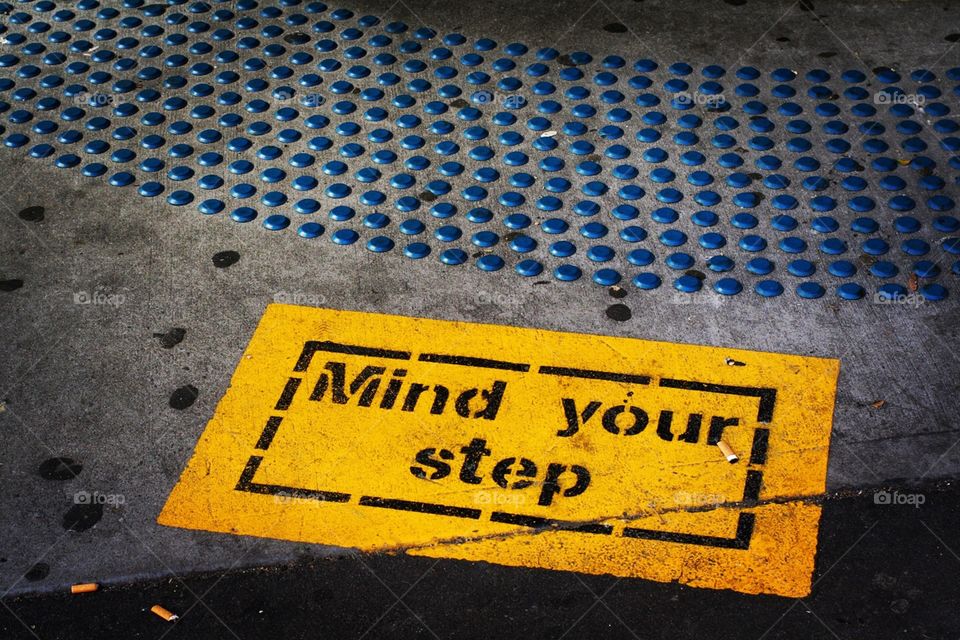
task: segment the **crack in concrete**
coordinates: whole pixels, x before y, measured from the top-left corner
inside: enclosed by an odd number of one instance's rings
[[[459,545],[492,540],[505,540],[519,537],[540,535],[549,532],[573,530],[583,526],[603,524],[612,520],[630,521],[653,517],[658,517],[665,523],[663,515],[673,513],[703,513],[725,509],[750,509],[773,504],[785,504],[797,502],[822,505],[825,501],[860,496],[864,489],[841,489],[836,491],[813,494],[803,494],[775,497],[754,501],[732,501],[699,505],[677,505],[672,507],[656,509],[651,506],[652,512],[614,515],[583,520],[568,520],[552,523],[546,526],[522,528],[514,531],[474,536],[459,536],[440,539],[427,543],[403,544],[373,548],[371,552],[400,553],[453,545]]]

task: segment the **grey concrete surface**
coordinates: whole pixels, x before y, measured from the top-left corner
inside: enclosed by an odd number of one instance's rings
[[[435,260],[409,261],[396,251],[376,257],[361,246],[337,247],[324,238],[308,242],[291,233],[268,234],[258,224],[238,225],[222,215],[207,219],[190,207],[178,208],[22,157],[21,151],[0,150],[0,280],[23,279],[22,288],[0,292],[0,431],[3,435],[0,590],[15,593],[53,589],[77,581],[124,582],[140,577],[282,562],[301,556],[342,553],[336,549],[163,528],[154,520],[188,458],[266,304],[276,298],[338,308],[535,327],[840,358],[842,362],[828,476],[829,489],[955,476],[960,472],[958,295],[941,303],[912,306],[842,302],[830,296],[817,301],[678,294],[667,286],[617,300],[586,278],[571,284],[516,277],[509,269],[490,275],[468,265],[443,269]],[[741,7],[717,2],[507,2],[354,2],[357,11],[426,23],[438,29],[542,46],[700,63],[836,68],[884,64],[940,70],[960,64],[960,52],[945,41],[947,3],[913,2],[876,5],[817,1],[814,13],[798,3],[749,1]],[[62,523],[79,490],[116,496],[94,527],[82,532],[66,531]],[[72,457],[84,466],[77,479],[57,482],[38,475],[40,463],[56,456]],[[187,384],[199,389],[195,404],[181,411],[170,407],[171,393]],[[183,341],[167,350],[154,335],[178,326],[187,330]],[[624,323],[608,319],[604,310],[616,301],[631,307],[633,317]],[[215,268],[211,256],[226,249],[240,252],[240,261],[227,268]],[[43,221],[23,221],[16,213],[29,206],[45,207]],[[614,21],[630,26],[632,33],[610,34],[601,28]],[[23,577],[39,563],[49,570],[40,580]],[[94,303],[77,303],[86,294]]]

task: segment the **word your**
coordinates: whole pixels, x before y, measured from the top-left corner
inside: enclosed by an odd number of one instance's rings
[[[590,401],[584,406],[578,407],[575,400],[564,397],[561,401],[567,424],[566,428],[556,432],[559,437],[569,437],[574,435],[598,413],[600,424],[604,430],[614,435],[634,436],[642,432],[648,427],[650,417],[646,411],[638,407],[621,404],[610,407],[601,412],[602,403],[598,401]],[[719,416],[710,417],[707,439],[707,444],[714,445],[722,439],[724,428],[739,425],[739,419]],[[676,440],[688,443],[698,443],[704,416],[698,413],[689,413],[684,431],[676,436]],[[669,410],[661,410],[657,420],[656,435],[664,441],[673,441],[675,435],[672,430],[674,412]]]

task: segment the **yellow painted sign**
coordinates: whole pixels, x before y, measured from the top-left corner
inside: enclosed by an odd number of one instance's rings
[[[838,361],[805,357],[591,335],[270,304],[187,467],[158,519],[164,525],[384,551],[679,582],[695,586],[800,597],[809,593],[821,508],[816,499],[824,490]]]

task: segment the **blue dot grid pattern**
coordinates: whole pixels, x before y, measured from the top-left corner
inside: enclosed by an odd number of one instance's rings
[[[960,67],[946,70],[722,68],[560,51],[435,32],[315,2],[124,2],[115,8],[90,0],[65,5],[44,0],[0,4],[7,21],[0,28],[0,134],[4,146],[30,157],[228,223],[252,224],[299,242],[327,242],[436,262],[438,270],[463,265],[489,272],[511,269],[520,277],[618,284],[645,291],[663,286],[693,294],[893,299],[910,294],[941,301],[960,272],[960,227],[954,201],[960,167],[958,124],[952,110],[960,91]]]

